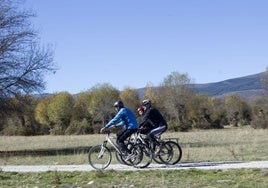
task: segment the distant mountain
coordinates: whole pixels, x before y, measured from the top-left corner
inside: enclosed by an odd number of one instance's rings
[[[225,96],[231,94],[236,94],[241,97],[246,98],[250,98],[259,96],[263,96],[265,95],[265,91],[262,87],[262,79],[264,75],[264,71],[260,73],[243,77],[235,78],[213,83],[201,84],[193,84],[194,92],[196,93],[203,94],[207,94],[213,96],[220,97]],[[143,96],[145,88],[140,88],[138,90],[139,96]]]
[[[192,86],[196,89],[194,91],[198,93],[202,93],[207,94],[214,96],[222,96],[232,94],[236,94],[244,98],[249,98],[257,96],[262,96],[266,93],[262,87],[262,79],[264,75],[264,71],[260,73],[243,77],[235,78],[213,83],[203,84],[195,84]]]
[[[236,78],[230,79],[223,81],[213,83],[199,84],[193,84],[192,87],[194,88],[194,92],[196,93],[203,94],[207,94],[211,96],[222,97],[232,94],[236,94],[241,97],[247,99],[260,96],[264,96],[265,95],[265,91],[262,87],[262,79],[265,73],[263,72],[257,74]],[[145,88],[138,88],[137,90],[140,97],[143,98]],[[40,98],[45,97],[50,95],[52,95],[48,93],[44,93],[42,94],[38,94],[35,96],[42,97]],[[78,94],[73,95],[77,97]]]

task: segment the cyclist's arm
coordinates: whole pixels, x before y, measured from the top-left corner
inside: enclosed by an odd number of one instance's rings
[[[122,121],[118,123],[114,126],[117,127],[121,127],[125,125],[124,121]]]
[[[105,126],[105,128],[108,128],[113,125],[116,125],[120,120],[123,116],[123,110],[121,109],[116,115],[115,117],[108,122]]]

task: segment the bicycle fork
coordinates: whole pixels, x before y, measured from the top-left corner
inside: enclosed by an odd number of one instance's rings
[[[101,146],[101,149],[98,155],[99,160],[101,158],[102,158],[105,151],[106,150],[107,140],[105,140]]]

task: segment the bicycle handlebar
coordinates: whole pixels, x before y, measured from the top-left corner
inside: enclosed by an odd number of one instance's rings
[[[111,130],[109,129],[105,129],[99,133],[104,134],[110,134],[111,132]]]

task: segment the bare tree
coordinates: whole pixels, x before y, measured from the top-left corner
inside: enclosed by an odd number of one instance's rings
[[[164,105],[169,108],[166,109],[169,115],[174,118],[178,120],[181,122],[185,121],[187,119],[186,108],[193,95],[192,89],[191,86],[191,77],[190,79],[187,73],[183,74],[178,73],[180,72],[174,71],[176,72],[173,72],[165,78],[162,85],[163,91],[163,97],[161,98],[165,98]]]
[[[41,47],[38,38],[37,32],[32,27],[30,20],[35,15],[28,11],[21,11],[19,8],[20,3],[15,1],[5,0],[0,0],[0,99],[4,99],[10,97],[22,94],[28,94],[34,92],[41,92],[45,87],[45,83],[44,78],[45,74],[52,73],[56,71],[53,59],[53,53],[51,46]]]

